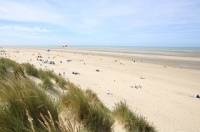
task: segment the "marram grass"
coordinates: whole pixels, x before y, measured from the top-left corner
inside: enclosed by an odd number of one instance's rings
[[[27,74],[35,77],[39,78],[39,72],[37,68],[36,68],[32,65],[28,63],[24,63],[23,65],[25,70]]]
[[[154,132],[156,131],[154,127],[147,122],[142,116],[138,116],[135,114],[130,110],[125,102],[121,102],[117,103],[115,107],[113,112],[113,116],[117,119],[123,124],[125,129],[129,132]]]
[[[111,132],[112,130],[113,121],[111,117],[111,113],[103,106],[99,105],[100,103],[97,102],[98,100],[95,94],[92,93],[93,95],[89,97],[88,92],[87,90],[87,93],[79,88],[73,85],[74,84],[69,84],[68,87],[69,92],[64,97],[63,95],[62,101],[65,105],[68,110],[70,110],[71,114],[75,116],[77,119],[78,120],[82,122],[83,124],[89,131],[94,132]],[[94,101],[95,99],[97,103],[97,104],[92,102]]]
[[[126,104],[121,102],[117,104],[113,111],[111,111],[101,102],[96,93],[88,89],[84,91],[72,83],[59,76],[55,74],[50,71],[39,70],[30,64],[25,64],[21,65],[13,61],[8,59],[0,58],[0,127],[0,131],[5,132],[81,132],[109,132],[113,131],[112,127],[115,119],[119,120],[124,126],[127,131],[134,132],[152,132],[156,131],[154,127],[150,124],[143,118],[136,115],[131,111]],[[63,89],[67,89],[68,92],[61,96],[57,101],[53,101],[53,99],[45,93],[45,90],[54,86],[51,80],[55,80],[56,84]],[[42,86],[46,89],[42,89],[36,84],[25,75],[34,76],[42,80]],[[66,114],[70,118],[61,118],[60,113],[58,113],[62,111],[63,105],[67,110]],[[76,119],[73,123],[72,119]]]
[[[58,114],[56,104],[52,102],[50,98],[42,91],[37,88],[31,80],[24,78],[26,79],[21,79],[21,81],[16,81],[14,80],[5,82],[1,82],[1,88],[0,88],[3,95],[1,95],[1,103],[2,101],[4,105],[5,106],[0,108],[0,124],[1,130],[5,131],[25,131],[29,129],[30,129],[29,123],[28,120],[26,113],[28,112],[30,116],[34,120],[32,120],[34,128],[39,131],[42,130],[42,126],[39,120],[43,120],[41,116],[41,115],[45,116],[49,116],[48,112],[51,113],[52,118],[54,121],[58,121]]]

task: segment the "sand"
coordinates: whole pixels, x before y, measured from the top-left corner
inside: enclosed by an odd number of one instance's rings
[[[161,132],[172,132],[176,131],[185,132],[199,132],[200,130],[199,123],[200,125],[200,99],[195,98],[196,94],[200,94],[200,59],[199,54],[190,56],[186,54],[184,55],[171,54],[168,52],[152,52],[146,51],[138,53],[119,51],[90,50],[83,49],[61,48],[53,49],[49,52],[44,48],[3,47],[6,52],[6,55],[1,53],[0,57],[7,57],[20,63],[24,63],[28,62],[35,65],[38,68],[53,70],[56,74],[60,74],[65,78],[78,85],[83,89],[87,89],[88,88],[96,92],[101,100],[108,108],[112,109],[118,101],[126,101],[126,102],[134,112],[143,116],[156,127],[157,130]],[[51,60],[55,62],[55,65],[46,64],[36,59],[39,54],[43,57],[42,60]],[[73,71],[79,73],[78,75],[72,74]],[[106,93],[109,89],[109,94]]]

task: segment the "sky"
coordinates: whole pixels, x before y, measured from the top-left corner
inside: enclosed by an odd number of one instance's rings
[[[169,47],[173,46],[180,47],[200,47],[200,0],[119,0],[0,0],[0,46],[15,45],[13,46],[22,45],[88,45],[111,46],[160,46]]]

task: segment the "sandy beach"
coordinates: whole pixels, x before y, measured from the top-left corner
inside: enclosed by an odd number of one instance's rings
[[[125,101],[133,111],[143,116],[156,127],[159,132],[199,132],[200,130],[199,123],[200,125],[200,99],[196,99],[196,95],[200,93],[200,53],[181,52],[153,51],[133,51],[135,52],[120,50],[108,50],[68,48],[51,48],[48,53],[47,48],[36,48],[14,47],[4,47],[0,49],[6,52],[0,52],[0,57],[4,57],[9,58],[20,63],[30,63],[39,68],[51,70],[58,74],[60,73],[64,78],[69,80],[84,89],[88,88],[96,92],[101,100],[108,108],[112,109],[115,104],[120,101]],[[46,60],[55,62],[55,65],[44,63]],[[40,55],[42,56],[41,61],[36,58]],[[72,74],[73,72],[79,74]],[[107,92],[109,89],[109,95]]]

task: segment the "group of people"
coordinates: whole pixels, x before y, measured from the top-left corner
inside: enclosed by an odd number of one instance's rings
[[[52,64],[55,65],[55,63],[56,62],[47,60],[45,61],[44,62],[44,63],[48,64]]]

